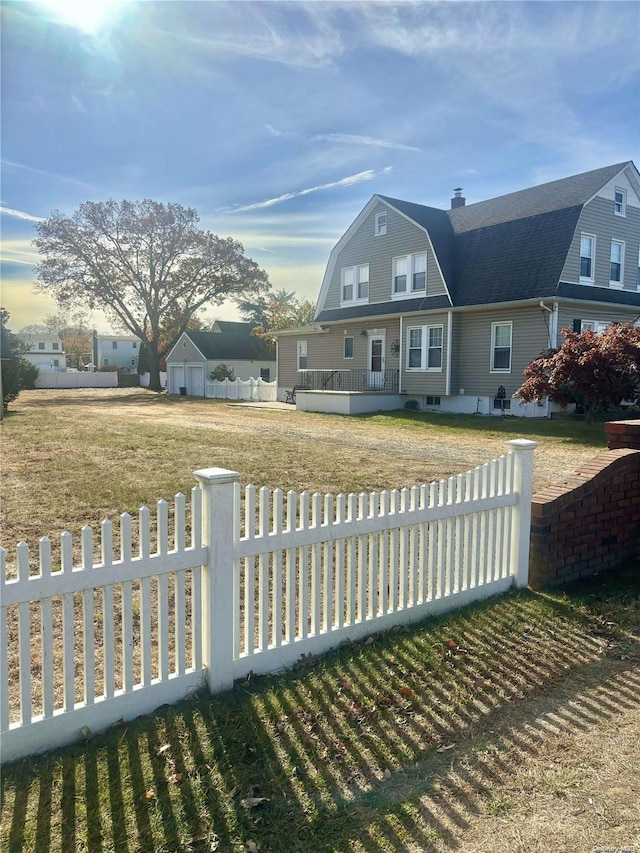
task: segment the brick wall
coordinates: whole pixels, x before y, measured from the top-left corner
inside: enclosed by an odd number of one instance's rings
[[[563,583],[591,575],[619,564],[629,557],[640,553],[640,420],[606,423],[609,450],[601,453],[565,481],[555,484],[534,496],[532,502],[530,572],[529,583],[534,588]]]

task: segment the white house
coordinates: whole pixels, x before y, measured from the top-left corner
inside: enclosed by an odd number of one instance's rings
[[[29,346],[29,351],[24,353],[24,358],[39,368],[40,372],[58,372],[66,369],[66,359],[62,342],[57,334],[48,332],[42,333],[19,333],[15,336],[21,341]]]
[[[96,368],[114,367],[126,373],[133,373],[137,372],[140,347],[140,341],[133,336],[115,335],[99,335],[94,332],[94,345],[93,362]]]

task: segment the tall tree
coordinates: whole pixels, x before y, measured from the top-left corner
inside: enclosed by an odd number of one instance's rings
[[[164,204],[150,200],[110,202],[86,202],[70,218],[55,210],[48,219],[37,224],[35,244],[42,259],[37,268],[37,288],[54,296],[61,307],[76,306],[102,310],[117,328],[128,331],[148,346],[151,390],[160,390],[160,361],[163,332],[170,327],[174,330],[174,341],[186,329],[189,322],[201,309],[231,299],[238,301],[253,298],[269,288],[268,275],[245,255],[242,245],[232,238],[223,238],[197,228],[199,218],[195,210],[176,204]]]
[[[306,326],[312,323],[315,312],[315,305],[311,301],[295,297],[295,295],[280,289],[265,300],[264,319],[254,327],[253,333],[264,339],[271,344],[275,346],[275,339],[273,333],[282,330]]]
[[[539,401],[546,398],[565,407],[572,402],[583,406],[586,422],[591,426],[597,410],[611,405],[616,406],[626,399],[635,399],[640,391],[640,328],[630,322],[623,324],[614,324],[599,334],[589,329],[579,333],[565,327],[562,331],[564,339],[561,347],[544,351],[524,369],[525,381],[514,395],[524,402]]]

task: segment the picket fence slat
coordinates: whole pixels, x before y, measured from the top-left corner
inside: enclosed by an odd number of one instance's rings
[[[303,654],[318,653],[341,641],[506,590],[513,583],[526,583],[534,441],[513,440],[508,454],[449,480],[397,490],[334,496],[248,486],[241,490],[238,473],[215,468],[194,472],[200,484],[192,489],[189,518],[184,495],[175,495],[171,520],[167,501],[157,501],[153,528],[150,508],[139,508],[135,533],[131,515],[120,515],[118,559],[114,559],[112,523],[104,520],[100,532],[100,564],[94,563],[93,532],[87,525],[80,532],[80,564],[74,567],[72,534],[65,532],[60,536],[60,570],[53,571],[51,541],[45,537],[39,543],[39,573],[30,575],[28,546],[22,542],[16,549],[17,576],[7,579],[5,550],[0,549],[0,728],[3,738],[3,761],[74,739],[81,719],[108,725],[109,707],[132,716],[152,710],[158,699],[174,701],[204,678],[212,691],[226,688],[243,673],[268,671],[293,662]],[[7,658],[9,629],[17,639],[17,685],[11,684]],[[37,654],[41,672],[40,687],[32,687],[31,672]],[[54,658],[62,661],[61,677],[54,670]]]

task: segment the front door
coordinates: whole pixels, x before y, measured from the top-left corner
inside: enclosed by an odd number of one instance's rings
[[[380,389],[384,388],[385,354],[385,334],[376,333],[369,336],[369,361],[368,382],[369,388]]]

